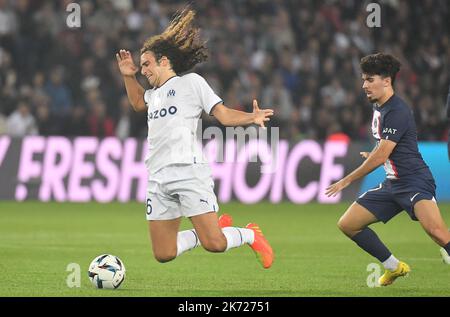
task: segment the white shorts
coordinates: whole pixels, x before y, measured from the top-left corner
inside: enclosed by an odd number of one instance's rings
[[[169,220],[181,217],[190,217],[210,212],[218,212],[219,209],[216,196],[214,192],[214,184],[211,174],[211,170],[208,164],[176,164],[165,167],[154,174],[150,175],[147,188],[146,207],[146,216],[147,220]]]

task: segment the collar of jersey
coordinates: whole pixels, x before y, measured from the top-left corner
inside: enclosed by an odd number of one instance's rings
[[[378,103],[375,103],[375,105],[377,109],[384,108],[394,99],[395,93],[381,106],[380,107]]]
[[[164,85],[172,79],[180,76],[176,75],[175,75],[171,77],[166,80],[163,84],[158,87],[157,87],[154,89],[159,89],[163,87],[163,85]]]

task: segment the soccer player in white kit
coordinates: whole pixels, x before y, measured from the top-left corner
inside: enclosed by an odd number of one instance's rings
[[[257,124],[263,127],[273,113],[270,109],[259,110],[256,100],[253,101],[253,113],[247,113],[227,108],[201,75],[187,72],[207,57],[205,44],[199,41],[199,29],[191,25],[195,15],[194,11],[185,9],[174,18],[162,34],[150,37],[143,45],[140,58],[141,74],[145,76],[153,88],[146,91],[138,82],[135,76],[139,69],[134,63],[129,51],[120,50],[116,56],[130,102],[135,111],[148,111],[148,144],[149,150],[146,163],[149,174],[147,192],[147,216],[154,257],[160,262],[168,262],[185,252],[201,245],[210,252],[222,252],[247,244],[254,250],[263,267],[268,269],[272,264],[274,256],[271,247],[263,235],[258,225],[250,223],[244,228],[232,227],[232,218],[228,215],[216,216],[219,208],[215,194],[210,168],[197,141],[196,133],[198,121],[203,111],[216,117],[224,126],[236,126]],[[183,216],[191,219],[194,229],[179,232],[180,223]]]

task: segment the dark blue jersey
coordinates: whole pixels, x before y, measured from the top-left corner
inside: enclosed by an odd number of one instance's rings
[[[376,103],[373,109],[372,132],[378,144],[381,139],[391,140],[397,144],[384,165],[386,173],[387,179],[405,179],[403,180],[434,179],[429,169],[418,150],[417,139],[417,131],[412,110],[402,99],[394,95],[380,107]]]

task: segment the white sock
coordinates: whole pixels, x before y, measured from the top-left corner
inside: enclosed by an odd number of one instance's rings
[[[177,256],[178,256],[185,252],[195,248],[199,246],[200,245],[200,241],[196,232],[193,228],[192,230],[187,230],[179,232],[178,231],[177,242]]]
[[[226,238],[227,242],[227,246],[226,251],[227,251],[232,248],[240,247],[244,244],[252,244],[254,241],[254,231],[250,229],[245,228],[231,227],[226,227],[221,229]]]
[[[398,266],[399,262],[399,260],[393,255],[392,254],[389,258],[382,263],[385,269],[392,271],[396,270]]]

